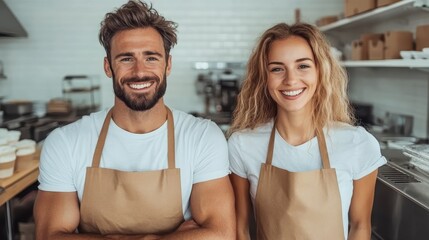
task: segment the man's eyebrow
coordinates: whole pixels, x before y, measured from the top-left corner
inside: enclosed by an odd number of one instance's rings
[[[134,53],[130,52],[122,52],[124,53],[120,53],[115,56],[114,59],[117,59],[121,57],[130,57],[134,56]],[[144,51],[143,54],[147,56],[151,56],[155,55],[156,56],[162,57],[164,56],[160,53],[156,51]]]
[[[150,55],[148,56],[153,55],[155,55],[161,57],[162,57],[164,56],[160,53],[156,51],[144,51],[143,54],[146,55]]]
[[[117,59],[121,57],[127,57],[134,56],[134,54],[130,52],[122,52],[124,53],[120,53],[115,56],[114,59]]]

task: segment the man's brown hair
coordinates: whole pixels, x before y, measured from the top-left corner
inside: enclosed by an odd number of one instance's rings
[[[171,49],[177,42],[177,37],[176,33],[177,25],[175,22],[167,20],[156,11],[152,6],[138,0],[131,0],[114,11],[106,14],[104,19],[101,23],[101,28],[99,34],[99,40],[105,49],[109,63],[111,60],[110,52],[111,48],[111,40],[116,33],[125,30],[151,27],[158,31],[158,33],[162,36],[166,57],[167,60]]]

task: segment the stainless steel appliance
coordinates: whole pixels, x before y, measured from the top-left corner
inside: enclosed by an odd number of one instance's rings
[[[0,0],[0,37],[27,37],[28,35],[26,31],[18,20],[3,0]]]
[[[101,97],[100,92],[100,86],[98,77],[94,76],[84,75],[69,75],[64,77],[63,82],[63,97],[71,102],[73,110],[80,116],[85,115],[98,110],[100,106]]]
[[[7,118],[2,122],[0,123],[0,127],[8,128],[6,129],[11,130],[16,130],[21,132],[20,139],[32,139],[38,142],[44,140],[50,132],[60,126],[59,122],[54,119],[46,118],[39,118],[34,115],[24,115],[26,116],[21,116],[13,118]]]
[[[217,95],[217,99],[218,103],[215,109],[219,112],[223,112],[232,113],[235,108],[237,99],[237,96],[239,91],[238,80],[237,76],[232,74],[233,73],[227,73],[229,74],[224,74],[220,76],[225,78],[221,78],[218,82],[219,87],[219,91]]]
[[[195,67],[199,69],[209,70],[208,71],[199,73],[195,82],[196,93],[204,97],[205,108],[203,113],[192,112],[193,115],[210,119],[220,125],[228,125],[231,123],[232,113],[235,109],[242,73],[240,73],[242,66],[228,63],[218,63],[211,67],[209,63],[205,68]]]
[[[429,175],[409,164],[409,158],[403,155],[401,150],[386,149],[382,151],[383,155],[388,159],[388,164],[381,167],[378,174],[372,217],[373,231],[373,235],[375,239],[391,240],[424,240],[429,239]]]
[[[28,114],[31,114],[33,111],[33,102],[29,101],[9,101],[1,103],[1,108],[4,113],[5,116],[20,116]]]

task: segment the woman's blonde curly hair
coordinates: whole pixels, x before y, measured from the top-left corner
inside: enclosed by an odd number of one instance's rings
[[[330,45],[323,35],[316,27],[306,23],[299,23],[291,25],[284,23],[279,23],[264,32],[252,54],[248,62],[246,76],[242,85],[237,101],[237,105],[233,114],[233,122],[228,134],[248,128],[252,129],[262,124],[269,122],[272,118],[276,117],[277,111],[277,105],[271,97],[268,91],[267,85],[268,71],[268,54],[272,43],[277,40],[285,39],[291,36],[296,36],[304,38],[308,43],[312,50],[316,66],[319,72],[318,83],[315,93],[312,99],[314,108],[312,115],[313,126],[316,128],[321,128],[337,121],[352,124],[354,123],[354,118],[351,112],[350,105],[347,95],[347,75],[345,71],[331,53]]]

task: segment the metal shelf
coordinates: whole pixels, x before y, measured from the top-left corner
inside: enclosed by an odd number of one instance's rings
[[[425,5],[422,1],[414,0],[404,0],[382,7],[376,8],[368,12],[347,18],[342,19],[333,23],[320,27],[321,32],[338,31],[345,31],[349,30],[354,27],[363,26],[376,22],[385,21],[386,19],[399,17],[405,14],[416,7],[421,7]]]

